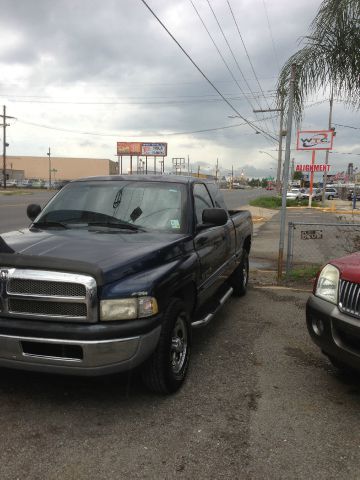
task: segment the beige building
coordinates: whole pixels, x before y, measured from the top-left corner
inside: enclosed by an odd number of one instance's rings
[[[10,178],[17,178],[20,176],[14,172],[23,172],[23,178],[30,179],[34,179],[49,180],[49,168],[51,168],[51,173],[52,181],[63,180],[72,180],[78,178],[90,176],[108,175],[117,174],[118,168],[117,162],[107,159],[85,158],[51,157],[49,165],[49,157],[19,156],[7,156],[6,160],[7,172]]]

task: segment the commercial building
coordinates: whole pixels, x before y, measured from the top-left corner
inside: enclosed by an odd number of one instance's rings
[[[77,178],[89,176],[107,175],[118,174],[118,168],[117,162],[108,159],[88,158],[50,157],[50,161],[48,156],[41,157],[29,156],[7,156],[6,163],[6,171],[8,178],[12,178],[18,180],[25,179],[32,179],[49,180],[49,170],[51,170],[52,181],[63,180],[72,180]]]

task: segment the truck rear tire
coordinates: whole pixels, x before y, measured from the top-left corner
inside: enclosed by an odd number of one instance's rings
[[[248,282],[249,274],[249,260],[248,251],[244,250],[240,264],[237,268],[233,273],[231,277],[230,284],[234,291],[234,295],[239,297],[245,295],[247,291]]]
[[[160,336],[159,342],[155,351],[144,365],[142,371],[142,379],[144,384],[151,390],[157,393],[164,394],[170,394],[176,392],[184,382],[188,368],[190,358],[191,344],[191,329],[190,318],[182,301],[178,299],[172,299],[169,304],[166,310]]]

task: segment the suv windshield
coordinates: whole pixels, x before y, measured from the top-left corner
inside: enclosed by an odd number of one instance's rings
[[[84,226],[95,227],[102,227],[122,231],[126,230],[134,232],[146,230],[182,233],[186,232],[185,216],[186,188],[181,184],[162,182],[130,181],[103,181],[73,182],[64,187],[46,207],[38,218],[35,225],[53,224],[57,223],[72,228]]]

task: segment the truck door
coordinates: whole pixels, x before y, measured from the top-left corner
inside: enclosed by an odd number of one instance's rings
[[[225,226],[215,226],[200,230],[194,237],[194,247],[199,257],[200,265],[200,271],[198,287],[198,292],[201,303],[213,295],[227,277],[229,265],[228,264],[232,257],[230,230],[233,226],[230,218]],[[214,207],[213,203],[205,184],[199,183],[194,183],[193,190],[195,222],[198,225],[202,224],[202,213],[204,209]]]

